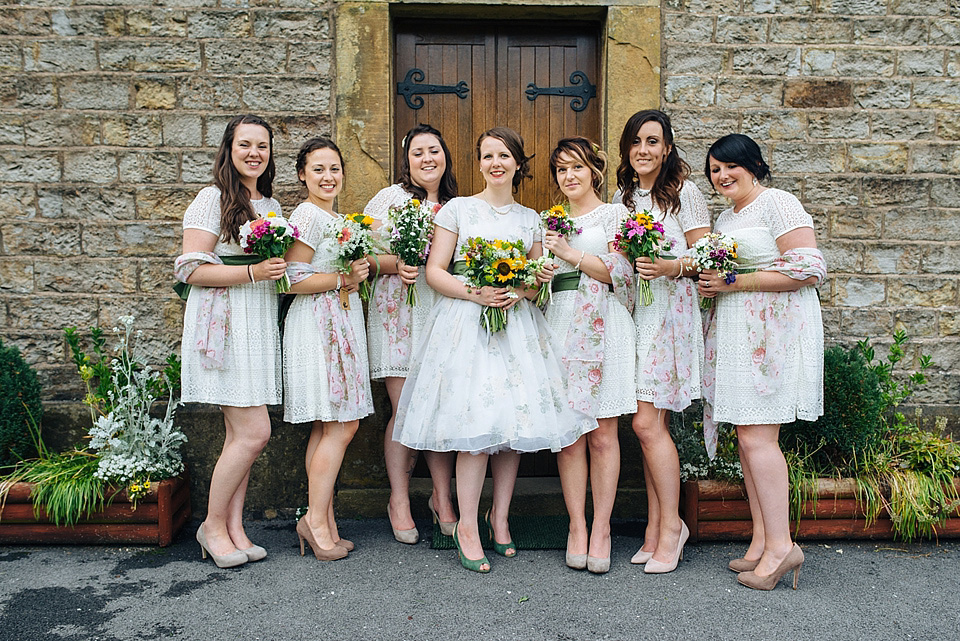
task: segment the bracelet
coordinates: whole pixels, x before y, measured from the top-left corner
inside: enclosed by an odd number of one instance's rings
[[[344,287],[345,283],[345,277],[343,273],[337,272],[337,284],[334,291],[340,291]]]
[[[250,282],[252,284],[256,282],[254,277],[253,270],[253,265],[248,263],[247,267],[247,271]]]
[[[581,254],[580,258],[574,268],[574,270],[579,270],[583,259],[585,255],[585,251],[582,251]]]
[[[681,258],[677,260],[678,264],[678,272],[676,276],[673,278],[682,278],[684,268],[683,259]]]

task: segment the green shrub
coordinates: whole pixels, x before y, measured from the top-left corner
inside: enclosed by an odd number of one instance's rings
[[[39,385],[36,374],[27,364],[15,346],[5,346],[0,339],[0,410],[0,468],[12,466],[22,459],[36,457],[37,451],[31,432],[31,419],[34,425],[39,425],[42,417],[42,408]]]

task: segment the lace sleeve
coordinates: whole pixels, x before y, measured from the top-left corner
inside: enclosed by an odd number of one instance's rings
[[[183,222],[183,229],[198,229],[210,232],[218,236],[220,235],[220,220],[221,216],[220,205],[220,192],[216,187],[210,186],[201,190],[186,210]]]
[[[434,223],[438,226],[459,235],[459,198],[454,198],[442,207],[437,213],[434,219]]]
[[[613,242],[618,231],[619,231],[622,221],[630,215],[625,206],[619,203],[616,203],[609,206],[603,219],[604,232],[608,243]]]
[[[623,195],[622,190],[618,188],[615,193],[611,202],[614,204],[622,204],[623,200]]]
[[[367,204],[364,209],[363,213],[377,220],[382,221],[386,219],[387,213],[390,207],[404,203],[409,196],[398,183],[387,187],[379,191]]]
[[[801,227],[813,228],[813,219],[805,210],[799,199],[787,192],[777,189],[769,189],[770,197],[767,204],[763,209],[763,215],[766,223],[775,239],[788,232]]]
[[[684,233],[697,228],[710,227],[710,217],[709,210],[706,200],[696,185],[691,181],[684,181],[680,194],[681,200],[681,206],[677,216],[681,228]]]
[[[299,240],[314,250],[316,250],[322,231],[318,223],[319,217],[314,214],[306,203],[303,203],[294,210],[289,219],[290,223],[296,226],[300,235]]]

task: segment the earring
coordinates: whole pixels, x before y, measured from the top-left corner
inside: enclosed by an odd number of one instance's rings
[[[753,186],[756,186],[758,183],[757,179],[754,177],[752,182]]]

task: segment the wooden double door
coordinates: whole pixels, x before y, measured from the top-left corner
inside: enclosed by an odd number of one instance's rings
[[[557,195],[549,171],[549,156],[558,139],[579,134],[600,142],[599,74],[598,55],[599,24],[588,22],[459,21],[399,20],[395,24],[395,135],[398,142],[413,125],[426,122],[441,131],[452,153],[461,195],[471,195],[484,189],[475,152],[477,135],[494,126],[508,126],[518,131],[524,139],[527,154],[536,154],[532,162],[533,180],[526,181],[516,198],[523,204],[540,211],[555,203]]]
[[[536,154],[532,162],[533,179],[524,183],[516,198],[521,203],[539,211],[558,202],[558,194],[549,173],[549,156],[559,138],[578,134],[600,142],[599,71],[598,57],[599,25],[591,22],[564,23],[520,22],[398,20],[395,24],[395,140],[400,141],[407,131],[416,124],[427,123],[441,131],[453,157],[460,195],[480,193],[484,186],[476,156],[476,139],[480,133],[495,126],[508,126],[518,131],[524,139],[526,154]],[[549,451],[522,457],[521,476],[552,476],[557,474],[556,459]],[[429,475],[421,456],[415,475]],[[400,159],[394,158],[396,172]]]

